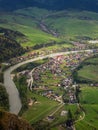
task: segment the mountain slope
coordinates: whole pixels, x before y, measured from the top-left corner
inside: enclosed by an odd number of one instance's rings
[[[25,38],[24,41],[19,40],[21,41],[20,42],[23,47],[28,47],[26,46],[32,47],[36,46],[37,43],[37,45],[50,43],[55,41],[57,42],[64,41],[72,39],[73,40],[81,40],[86,38],[91,39],[98,39],[98,13],[87,11],[74,11],[76,10],[71,11],[67,10],[61,11],[49,11],[45,9],[28,7],[30,8],[21,9],[14,11],[11,13],[1,13],[0,21],[0,25],[1,27],[5,27],[13,30],[16,31],[16,30],[20,32],[26,36],[26,40]],[[55,36],[54,34],[56,34],[56,38]]]
[[[24,53],[25,51],[26,50],[22,48],[21,45],[14,40],[8,37],[9,36],[0,35],[0,62],[10,59],[10,58],[18,56]]]

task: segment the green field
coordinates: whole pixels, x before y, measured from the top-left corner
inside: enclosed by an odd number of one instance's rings
[[[98,81],[98,70],[95,68],[98,68],[98,65],[94,66],[96,65],[86,65],[88,66],[84,66],[81,70],[78,71],[78,76],[81,77],[82,77],[89,80]]]
[[[33,106],[28,109],[28,110],[21,116],[27,120],[31,123],[33,123],[42,119],[54,109],[55,110],[58,105],[58,103],[54,101],[52,101],[46,98],[33,93],[30,93],[29,91],[28,97],[32,97],[32,96],[36,98],[38,103],[33,105]]]
[[[97,82],[98,80],[98,70],[95,68],[98,68],[98,59],[96,56],[95,58],[91,58],[87,60],[83,63],[82,68],[80,68],[77,72],[77,77],[83,78],[83,79],[92,81]]]
[[[30,12],[29,8],[26,12],[25,10],[19,10],[21,11],[17,10],[17,11],[12,13],[7,13],[9,14],[5,13],[1,14],[0,19],[1,23],[0,21],[0,27],[2,27],[14,30],[15,31],[19,31],[24,34],[25,34],[26,38],[27,36],[28,41],[22,43],[21,44],[25,47],[28,46],[34,46],[36,44],[48,43],[52,41],[62,41],[58,38],[53,37],[51,34],[49,34],[44,32],[39,28],[38,23],[35,17],[34,19],[33,17],[36,16],[40,19],[39,17],[39,13],[40,11],[40,15],[45,15],[42,13],[47,12],[49,11],[45,10],[42,10],[35,8]],[[19,40],[21,41],[22,40],[18,39]],[[34,12],[33,14],[31,13]],[[33,15],[35,16],[30,16]],[[27,15],[26,13],[27,12]]]
[[[77,70],[77,78],[75,79],[78,79],[78,84],[81,80],[81,83],[83,83],[83,84],[80,84],[81,88],[81,91],[79,95],[80,103],[82,107],[85,114],[85,116],[81,121],[77,121],[75,125],[77,130],[84,130],[82,129],[89,130],[97,130],[98,128],[98,88],[93,85],[93,86],[86,84],[85,83],[84,85],[84,81],[87,81],[88,84],[90,80],[91,81],[90,83],[98,82],[98,73],[97,69],[98,65],[98,55],[97,55],[84,61]]]
[[[97,101],[98,97],[98,88],[94,87],[84,86],[86,87],[82,87],[81,90],[80,99],[80,103],[81,103],[85,113],[85,118],[83,120],[76,123],[76,129],[79,130],[84,130],[82,129],[89,130],[97,130],[98,128],[98,99]]]
[[[98,15],[97,13],[82,11],[78,12],[74,11],[61,11],[63,12],[55,13],[45,20],[49,27],[55,29],[53,30],[57,30],[57,31],[61,36],[62,37],[68,39],[73,38],[71,39],[75,39],[77,37],[84,37],[86,36],[92,38],[98,38],[98,30],[97,32],[98,26],[97,27],[98,21]]]
[[[22,46],[26,47],[27,46],[33,46],[37,44],[47,43],[53,41],[61,41],[59,40],[58,39],[54,37],[49,34],[44,33],[44,32],[39,29],[34,27],[34,25],[32,25],[32,27],[24,25],[22,25],[15,23],[11,23],[9,24],[1,24],[0,27],[4,27],[5,29],[5,27],[11,29],[19,31],[24,34],[25,34],[26,38],[27,36],[28,41],[22,43],[21,42]]]
[[[94,56],[96,57],[90,58],[83,63],[90,64],[97,65],[98,63],[98,55]]]

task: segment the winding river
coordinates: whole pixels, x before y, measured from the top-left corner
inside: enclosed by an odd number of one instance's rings
[[[80,52],[84,52],[84,50],[82,50],[80,51],[74,51],[66,52],[56,53],[44,56],[40,56],[36,58],[25,61],[22,62],[10,67],[10,68],[7,69],[4,73],[4,84],[6,89],[9,96],[9,102],[10,108],[10,112],[15,114],[18,115],[19,111],[20,111],[22,106],[21,101],[19,95],[19,93],[12,79],[11,80],[11,75],[12,71],[25,64],[35,61],[46,58],[50,57],[54,57],[55,56],[67,54]],[[85,50],[87,52],[92,52],[92,50]]]

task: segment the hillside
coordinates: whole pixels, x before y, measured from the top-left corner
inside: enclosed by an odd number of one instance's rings
[[[87,11],[74,11],[76,10],[70,11],[66,10],[62,11],[50,11],[45,9],[33,8],[29,7],[31,8],[28,8],[16,10],[14,12],[10,13],[1,13],[0,22],[0,27],[4,27],[7,28],[20,32],[26,36],[26,38],[22,41],[20,40],[21,45],[25,47],[28,46],[34,46],[37,44],[43,44],[50,43],[54,41],[58,42],[62,41],[71,40],[85,40],[87,37],[87,40],[92,39],[97,39],[98,37],[98,13],[91,12]]]
[[[69,39],[70,41],[70,39],[81,40],[86,40],[87,37],[87,40],[91,39],[98,38],[98,31],[97,33],[98,27],[98,13],[91,12],[85,11],[73,11],[75,10],[71,11],[66,10],[64,11],[56,12],[48,16],[44,21],[51,30],[52,27],[52,29],[57,31],[60,36],[65,39]]]
[[[33,130],[33,128],[27,123],[28,122],[18,117],[17,116],[4,111],[0,110],[0,130]]]
[[[5,61],[6,59],[6,61],[11,58],[14,57],[18,56],[24,53],[25,51],[20,45],[19,43],[12,39],[7,36],[1,35],[0,36],[0,62]]]
[[[43,9],[35,8],[24,8],[26,9],[21,9],[17,10],[12,13],[7,13],[1,14],[0,20],[1,20],[0,26],[3,27],[9,28],[15,30],[16,30],[24,34],[28,40],[22,43],[23,46],[33,46],[37,44],[43,44],[49,43],[52,41],[57,41],[55,42],[70,40],[85,40],[87,37],[87,40],[92,39],[97,39],[98,37],[98,13],[91,12],[87,11],[74,11],[76,10],[71,11],[67,10],[61,11],[51,11]],[[1,21],[6,21],[4,22]]]
[[[39,44],[48,43],[52,41],[61,41],[55,37],[50,34],[52,33],[47,33],[42,30],[40,26],[40,20],[41,16],[45,15],[49,13],[48,10],[33,8],[28,9],[28,8],[26,9],[14,11],[13,13],[1,13],[0,21],[1,21],[0,23],[0,27],[4,27],[10,29],[14,31],[18,31],[25,35],[27,39],[23,42],[20,41],[20,43],[24,46],[35,46],[33,45]],[[40,12],[40,17],[39,15]],[[6,22],[1,22],[4,21]]]
[[[1,27],[0,31],[3,35],[15,40],[24,48],[30,48],[31,51],[38,49],[39,53],[44,51],[45,50],[49,52],[50,51],[57,50],[61,50],[65,48],[72,47],[70,43],[73,41],[77,41],[81,43],[81,42],[86,43],[90,40],[97,40],[98,38],[98,13],[87,11],[74,11],[76,10],[71,11],[67,10],[59,11],[51,11],[44,9],[33,7],[35,8],[30,7],[29,8],[19,9],[14,11],[10,13],[9,12],[7,13],[2,12],[0,18],[0,27]],[[6,30],[8,30],[8,31],[4,31]],[[3,27],[3,32],[2,30]],[[58,45],[60,44],[61,46]]]

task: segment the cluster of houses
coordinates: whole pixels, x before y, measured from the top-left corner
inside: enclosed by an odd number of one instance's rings
[[[27,84],[28,88],[32,91],[34,90],[37,91],[41,90],[39,94],[53,100],[55,100],[61,103],[63,102],[62,99],[62,95],[52,90],[50,84],[44,85],[44,81],[42,81],[42,74],[44,73],[46,79],[47,81],[49,77],[46,73],[46,76],[45,74],[48,70],[53,76],[54,77],[53,80],[55,80],[55,77],[58,78],[60,77],[60,81],[58,83],[54,84],[54,87],[61,88],[63,88],[63,91],[66,91],[66,99],[65,101],[69,103],[74,103],[76,102],[75,91],[75,87],[72,87],[73,85],[72,70],[74,70],[83,60],[93,54],[90,52],[80,52],[82,53],[77,53],[64,55],[60,55],[53,58],[50,58],[48,62],[41,65],[33,69],[33,71],[29,70],[25,70],[19,73],[19,75],[25,75],[27,78]],[[67,68],[66,72],[64,69],[63,67]]]
[[[64,88],[62,89],[66,90],[67,94],[66,93],[66,98],[69,99],[69,103],[73,103],[76,102],[75,92],[75,88],[71,86],[73,86],[73,82],[72,73],[71,75],[72,70],[74,70],[83,60],[93,54],[90,52],[82,52],[84,53],[80,52],[82,53],[69,54],[64,56],[65,55],[60,55],[53,58],[51,58],[50,57],[49,62],[48,62],[39,66],[35,68],[32,74],[33,79],[34,83],[33,86],[32,84],[34,90],[44,90],[39,93],[43,96],[45,96],[49,98],[57,101],[62,102],[62,95],[57,94],[57,93],[49,88],[50,84],[47,84],[47,86],[42,86],[44,85],[40,86],[42,85],[40,84],[44,84],[42,80],[42,76],[43,72],[45,74],[46,71],[50,71],[48,72],[50,73],[55,77],[59,77],[63,79],[61,80],[60,81],[60,82],[55,85],[54,83],[54,87]],[[62,67],[61,68],[62,64],[65,64],[63,65],[69,69],[67,70],[71,72],[68,74],[65,72],[64,71]],[[47,80],[49,78],[47,74],[46,76]],[[53,80],[55,79],[54,77]]]
[[[66,66],[70,68],[72,69],[70,70],[73,70],[78,67],[78,66],[83,60],[92,55],[92,52],[83,52],[79,53],[75,54],[76,53],[68,55],[65,57],[66,62]]]
[[[40,93],[41,95],[46,97],[52,100],[54,100],[60,103],[63,103],[62,98],[62,96],[52,90],[46,90],[48,91],[44,91]]]

